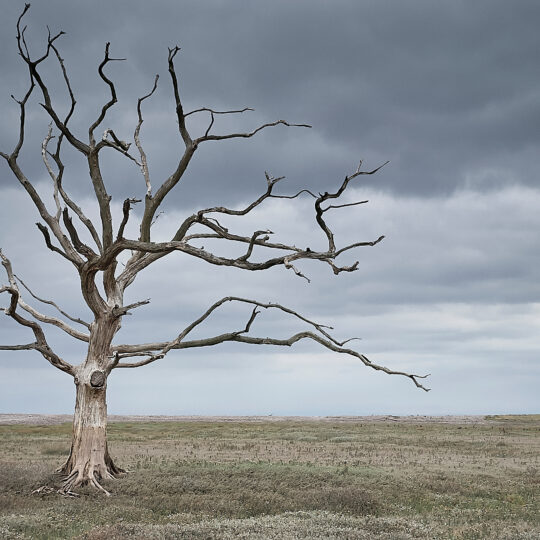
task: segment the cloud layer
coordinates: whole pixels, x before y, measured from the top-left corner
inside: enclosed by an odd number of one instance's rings
[[[409,413],[452,413],[501,411],[534,412],[538,371],[538,338],[540,327],[540,303],[530,302],[538,293],[539,237],[521,231],[539,229],[540,190],[515,187],[483,194],[469,191],[438,198],[405,197],[357,188],[350,196],[370,198],[370,205],[350,209],[337,226],[343,241],[384,232],[388,237],[376,247],[359,249],[354,255],[361,263],[357,273],[336,277],[320,265],[306,264],[300,268],[313,280],[309,284],[285,269],[255,274],[215,268],[197,260],[175,255],[142,274],[130,291],[128,302],[151,296],[152,305],[141,308],[126,320],[116,342],[134,343],[171,338],[220,297],[230,295],[283,303],[317,321],[334,327],[337,338],[361,337],[353,346],[375,361],[397,369],[432,374],[429,383],[434,391],[422,397],[410,382],[373,373],[350,358],[330,354],[316,345],[301,344],[285,352],[276,348],[225,345],[218,348],[171,353],[160,365],[115,372],[111,379],[111,410],[116,412],[189,413],[317,414],[366,413],[379,411]],[[77,300],[76,280],[69,281],[62,261],[51,264],[49,254],[36,242],[35,261],[47,260],[46,266],[24,265],[28,255],[15,238],[3,245],[24,280],[41,295],[64,299],[63,307],[81,316],[88,315]],[[311,204],[279,201],[252,215],[244,225],[248,231],[267,226],[282,235],[317,245],[309,225],[313,212]],[[12,353],[16,364],[4,361],[5,388],[18,388],[15,398],[8,389],[3,395],[3,407],[15,410],[35,410],[34,388],[26,382],[32,368],[43,369],[43,360]],[[226,307],[207,322],[193,338],[241,329],[249,316],[249,307]],[[286,316],[264,311],[253,326],[254,335],[286,337],[303,327]],[[47,375],[63,383],[48,407],[56,411],[70,409],[72,388],[66,376]],[[83,358],[84,348],[53,334],[52,342],[71,363]],[[2,325],[0,339],[28,341],[28,336],[13,325]],[[12,215],[4,215],[3,230],[10,224],[21,232],[27,224],[23,214],[14,211]],[[179,212],[162,215],[161,235],[174,228],[183,215]],[[10,209],[23,207],[21,194],[11,189]],[[150,391],[134,391],[144,384]]]
[[[280,118],[313,124],[312,129],[278,127],[249,140],[202,145],[184,180],[164,206],[155,234],[167,239],[185,214],[216,203],[241,206],[265,189],[264,171],[287,177],[281,192],[335,189],[362,157],[369,169],[391,160],[378,174],[355,184],[343,202],[370,199],[369,204],[336,211],[331,219],[340,243],[387,237],[375,248],[363,248],[346,258],[360,261],[359,271],[335,278],[323,265],[305,264],[301,270],[312,279],[311,285],[282,268],[259,274],[216,268],[178,256],[159,263],[129,290],[129,302],[152,296],[152,303],[127,319],[118,340],[169,339],[219,297],[231,294],[285,303],[313,319],[334,326],[338,337],[361,336],[355,346],[378,363],[431,375],[431,393],[420,393],[409,381],[386,377],[307,344],[287,350],[229,346],[186,354],[173,354],[159,365],[114,373],[110,381],[110,413],[312,414],[538,412],[540,329],[540,156],[540,76],[537,68],[539,3],[531,0],[510,6],[502,1],[436,3],[419,0],[408,2],[305,1],[177,3],[114,2],[68,3],[52,0],[45,5],[33,5],[27,17],[29,46],[35,57],[43,51],[45,25],[68,32],[59,43],[79,102],[72,126],[82,138],[108,95],[96,72],[107,40],[115,56],[128,58],[107,68],[121,98],[103,127],[112,127],[126,141],[133,135],[136,99],[150,90],[156,72],[161,75],[158,91],[146,104],[142,136],[156,187],[175,168],[180,148],[166,63],[167,46],[181,45],[177,66],[186,110],[208,105],[220,110],[253,106],[256,111],[216,123],[215,132],[246,130]],[[42,296],[51,297],[78,316],[87,316],[72,269],[47,251],[34,224],[38,216],[4,163],[0,163],[0,247],[10,257],[18,274]],[[0,353],[0,411],[69,412],[73,401],[72,381],[32,354]],[[0,29],[0,112],[0,151],[10,151],[17,138],[18,109],[9,94],[23,95],[29,80],[16,51],[14,24],[24,4],[13,1],[6,6]],[[232,229],[248,234],[260,228],[275,230],[275,237],[315,248],[325,240],[314,225],[311,200],[274,201],[246,219],[229,222]],[[117,226],[123,198],[144,196],[145,184],[136,166],[108,154],[103,163]],[[51,193],[39,151],[49,121],[35,98],[28,116],[31,125],[21,159],[25,172],[44,194]],[[67,152],[65,186],[91,216],[97,216],[83,160],[74,152]],[[252,328],[257,335],[288,335],[299,327],[294,322],[265,312]],[[207,322],[207,334],[242,327],[250,313],[231,307]],[[52,331],[51,342],[69,362],[83,361],[85,348]],[[0,343],[29,342],[28,334],[0,316]],[[56,67],[44,70],[59,108],[67,105]],[[205,132],[207,118],[201,115],[189,124],[194,133]],[[135,210],[128,235],[137,235]]]

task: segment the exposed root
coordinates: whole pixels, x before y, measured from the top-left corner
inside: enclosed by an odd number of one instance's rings
[[[70,491],[65,491],[62,489],[56,489],[46,485],[44,485],[36,489],[31,492],[32,495],[38,495],[43,496],[51,494],[59,494],[65,497],[80,497],[77,493]]]
[[[125,473],[123,469],[115,466],[109,456],[107,456],[104,463],[93,463],[91,460],[76,464],[68,474],[67,468],[70,464],[70,460],[62,467],[57,471],[66,474],[62,488],[58,491],[65,495],[77,495],[73,490],[78,487],[89,485],[104,493],[107,496],[111,496],[110,492],[101,485],[100,481],[105,480],[115,480],[118,475]]]
[[[131,472],[127,470],[121,468],[115,465],[111,458],[107,455],[105,458],[105,465],[100,465],[99,469],[105,470],[108,475],[106,479],[116,479],[117,476]],[[83,469],[86,467],[83,465],[75,465],[72,460],[71,455],[66,462],[61,466],[55,470],[55,472],[64,475],[68,477],[81,468]],[[98,467],[96,464],[94,467],[96,470]],[[85,466],[88,467],[89,463]]]
[[[98,480],[114,478],[107,470],[105,473],[99,471],[98,468],[91,466],[73,470],[65,480],[61,490],[62,493],[69,493],[79,486],[83,486],[88,484],[104,493],[105,495],[110,496],[110,492],[105,489]]]
[[[74,470],[65,480],[60,492],[65,494],[70,493],[74,493],[72,489],[89,484],[106,494],[104,495],[110,496],[110,492],[105,489],[99,482],[97,478],[97,472],[93,471],[87,475],[82,470]]]

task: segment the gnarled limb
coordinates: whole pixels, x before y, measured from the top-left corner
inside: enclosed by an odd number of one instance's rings
[[[160,342],[135,345],[118,345],[113,347],[116,354],[116,359],[142,355],[148,357],[144,360],[135,363],[115,362],[115,368],[132,368],[146,365],[162,358],[171,350],[205,347],[212,346],[231,341],[251,344],[283,346],[291,346],[298,341],[306,339],[312,340],[330,350],[357,358],[367,367],[390,374],[404,376],[411,379],[418,388],[428,391],[418,380],[428,376],[396,371],[372,362],[366,356],[351,349],[343,347],[346,343],[359,338],[350,338],[341,342],[332,337],[328,331],[331,327],[314,322],[293,310],[277,303],[265,303],[245,298],[228,296],[223,298],[215,303],[202,315],[185,328],[175,339],[167,342]],[[187,341],[185,339],[191,331],[201,324],[216,310],[229,301],[253,305],[254,308],[244,329],[237,331],[225,333],[207,338]],[[270,309],[275,309],[288,314],[314,328],[315,332],[311,331],[300,332],[285,339],[255,337],[247,335],[258,313],[257,308]]]
[[[123,207],[123,218],[119,228],[117,236],[117,240],[123,239],[124,230],[126,225],[128,221],[131,208],[131,205],[141,202],[141,199],[129,198],[124,200]]]
[[[197,144],[207,141],[216,141],[237,138],[250,138],[259,132],[269,127],[273,127],[279,125],[284,125],[288,127],[301,127],[310,128],[313,126],[306,124],[299,124],[293,123],[283,120],[279,120],[274,122],[266,123],[249,132],[242,132],[220,135],[213,135],[209,134],[209,130],[202,136],[193,141]]]
[[[384,235],[372,241],[358,242],[336,249],[334,235],[322,217],[325,211],[364,204],[368,201],[330,205],[324,208],[320,204],[331,198],[339,198],[346,189],[350,181],[360,175],[371,175],[378,171],[384,164],[372,171],[360,171],[361,162],[355,173],[349,175],[335,193],[326,193],[316,196],[311,191],[304,189],[293,195],[277,195],[273,193],[274,186],[285,177],[274,178],[266,172],[267,190],[243,209],[236,209],[219,206],[202,209],[186,218],[180,226],[169,243],[161,243],[159,249],[155,243],[152,249],[138,249],[132,244],[130,249],[139,252],[131,258],[119,278],[122,287],[127,287],[135,278],[138,273],[173,250],[187,250],[191,254],[217,265],[234,266],[250,270],[262,270],[279,264],[291,270],[298,276],[310,281],[293,263],[299,259],[319,259],[329,264],[335,274],[355,271],[358,267],[358,261],[350,265],[340,266],[335,264],[334,259],[346,251],[359,247],[373,246],[384,240]],[[315,199],[316,220],[328,239],[329,247],[328,252],[316,252],[309,248],[302,249],[294,245],[272,242],[268,242],[271,231],[256,231],[250,236],[243,236],[232,233],[214,218],[208,218],[207,214],[217,213],[234,216],[244,216],[248,214],[269,198],[285,199],[294,199],[305,193]],[[189,245],[189,240],[212,238],[245,243],[249,246],[246,254],[235,259],[220,257]],[[286,251],[290,253],[280,258],[275,258],[258,265],[249,263],[248,260],[255,246]],[[215,233],[199,233],[187,234],[194,225],[201,225],[211,229]],[[185,247],[181,247],[182,242]]]
[[[35,294],[32,291],[18,275],[14,274],[14,276],[17,280],[28,292],[31,296],[40,302],[52,306],[64,316],[73,322],[75,322],[84,326],[88,329],[90,329],[90,324],[79,318],[73,317],[60,308],[54,301],[50,300],[43,299],[39,297]]]
[[[261,262],[253,262],[248,260],[243,256],[232,258],[216,255],[202,248],[195,247],[185,242],[142,242],[123,239],[115,243],[109,252],[105,253],[96,263],[97,267],[105,267],[124,250],[129,250],[160,255],[164,255],[174,251],[180,251],[201,259],[211,264],[219,266],[229,266],[252,271],[259,271],[281,265],[287,268],[292,268],[293,261],[304,259],[320,260],[325,262],[332,261],[337,255],[332,251],[320,252],[314,251],[309,248],[304,249],[292,248],[293,253],[267,259]],[[385,237],[379,237],[379,239],[369,242],[356,243],[354,247],[363,246],[374,246]],[[253,239],[248,237],[245,242],[263,246],[266,244],[261,240]],[[340,271],[345,271],[349,267],[335,267]],[[353,247],[348,246],[340,251],[342,252]],[[355,269],[351,267],[351,271]]]
[[[72,244],[78,252],[84,256],[89,260],[97,258],[97,254],[88,246],[81,241],[78,235],[78,233],[74,225],[70,216],[67,208],[64,208],[62,213],[64,224],[70,236]]]
[[[85,342],[89,342],[89,334],[84,333],[77,330],[58,318],[42,314],[34,308],[26,303],[19,295],[18,300],[18,305],[37,320],[41,322],[55,326],[74,338]]]
[[[168,63],[168,68],[172,83],[176,107],[176,112],[179,130],[180,133],[186,147],[187,148],[193,145],[192,139],[186,127],[185,119],[185,115],[183,111],[183,106],[180,98],[178,82],[174,64],[174,59],[176,55],[181,49],[176,45],[173,49],[169,48]]]
[[[143,122],[142,111],[142,102],[152,96],[156,89],[159,78],[156,74],[153,87],[149,93],[138,99],[137,106],[138,121],[134,133],[134,140],[140,155],[140,165],[141,171],[145,180],[146,187],[147,189],[146,196],[151,198],[152,190],[146,154],[140,141],[140,130]]]
[[[22,298],[19,292],[18,299],[18,305],[24,310],[33,316],[37,320],[57,327],[69,335],[77,339],[85,342],[89,342],[89,334],[79,331],[69,325],[62,320],[55,317],[43,314],[25,302]],[[49,300],[44,300],[34,295],[30,289],[13,273],[12,277],[19,281],[28,292],[35,298],[43,303],[54,306],[61,313],[72,321],[80,323],[90,329],[90,325],[80,319],[77,319],[70,316],[58,307],[57,304]],[[9,265],[8,278],[9,276],[9,272],[12,272],[11,267]]]
[[[138,166],[141,167],[141,163],[134,157],[129,153],[130,143],[123,141],[118,138],[113,130],[109,128],[104,131],[101,141],[97,144],[96,148],[98,151],[105,147],[111,148],[117,151],[132,161]],[[109,135],[112,137],[112,141],[108,139]]]
[[[325,233],[328,239],[329,252],[335,252],[336,248],[334,240],[334,235],[326,223],[323,218],[323,214],[327,211],[333,208],[338,208],[338,206],[333,206],[331,205],[325,208],[322,208],[322,204],[329,199],[336,199],[340,197],[346,189],[350,181],[360,175],[373,175],[388,163],[388,161],[376,168],[370,171],[361,171],[362,161],[360,161],[357,170],[353,174],[346,176],[339,189],[333,193],[325,192],[324,194],[320,194],[315,202],[316,220],[320,227]],[[352,204],[362,204],[363,201]],[[349,205],[343,205],[340,207],[347,206]],[[350,249],[351,247],[345,248]]]
[[[382,371],[387,374],[404,376],[412,380],[417,387],[427,392],[430,390],[421,384],[417,379],[423,379],[429,377],[429,374],[423,375],[413,374],[400,371],[396,371],[372,362],[364,355],[353,350],[341,347],[322,337],[312,332],[302,332],[294,335],[287,339],[278,339],[254,337],[239,335],[227,341],[234,341],[252,344],[262,345],[290,346],[299,341],[305,339],[309,339],[317,342],[332,351],[356,357],[366,366],[378,371]]]
[[[114,61],[122,61],[126,59],[111,58],[109,55],[110,42],[107,42],[105,48],[105,53],[103,61],[100,64],[98,68],[98,72],[101,78],[109,87],[111,95],[110,100],[103,106],[97,119],[90,127],[88,132],[90,144],[93,148],[95,145],[94,131],[103,121],[109,108],[111,108],[117,101],[116,89],[113,82],[106,76],[103,70],[108,63]]]
[[[139,239],[145,241],[150,241],[150,229],[155,213],[166,195],[175,187],[182,177],[200,143],[211,140],[221,140],[237,138],[250,138],[266,128],[281,125],[292,127],[312,127],[307,124],[296,124],[281,120],[264,124],[249,132],[220,135],[210,135],[210,130],[213,125],[213,114],[231,114],[250,110],[250,108],[234,111],[224,111],[220,112],[204,107],[185,114],[180,96],[178,81],[173,60],[181,48],[175,47],[169,50],[168,64],[174,92],[177,118],[180,133],[185,146],[185,151],[176,169],[160,187],[153,197],[147,192],[145,211],[141,223],[141,233]],[[204,110],[211,112],[211,122],[203,136],[193,139],[187,129],[185,120],[186,116]],[[142,256],[136,256],[133,262],[137,262]]]
[[[215,120],[215,115],[219,115],[240,114],[247,111],[253,111],[254,109],[247,107],[239,110],[217,111],[206,107],[202,107],[185,114],[184,117],[185,118],[190,115],[202,112],[208,112],[210,115],[210,121],[204,135],[206,138],[209,134],[214,124]]]
[[[0,350],[12,351],[27,350],[37,350],[38,345],[37,342],[31,342],[33,343],[14,345],[0,345]],[[4,312],[8,311],[4,308],[0,308],[0,311]]]
[[[42,223],[36,222],[36,225],[42,234],[44,238],[46,246],[52,251],[57,253],[67,260],[79,267],[82,261],[78,255],[73,252],[68,254],[52,244],[51,238],[48,229]]]
[[[20,25],[22,19],[31,5],[25,3],[25,7],[17,22],[17,43],[20,55],[29,68],[30,75],[32,82],[36,82],[41,90],[44,101],[42,105],[53,121],[56,126],[62,133],[74,148],[86,155],[89,153],[90,147],[81,141],[70,131],[65,122],[60,119],[53,106],[48,88],[44,83],[36,67],[49,57],[50,51],[54,49],[55,41],[65,33],[62,31],[52,37],[49,30],[46,52],[36,60],[31,60],[28,48],[25,41],[24,34],[26,26],[22,31]]]
[[[48,149],[48,144],[53,137],[52,132],[52,126],[49,126],[49,130],[42,144],[42,159],[53,182],[54,190],[54,196],[57,212],[55,217],[58,222],[60,218],[62,210],[58,195],[60,194],[65,204],[76,214],[79,219],[86,227],[93,239],[100,253],[103,251],[101,241],[93,224],[86,216],[78,205],[68,196],[63,187],[62,182],[64,169],[64,165],[60,157],[60,151],[63,138],[63,134],[59,135],[55,153],[51,154]],[[58,169],[57,174],[53,169],[48,159],[48,155],[52,157]],[[65,122],[69,119],[74,107],[74,101],[72,107]]]
[[[52,350],[48,344],[43,330],[39,324],[23,317],[17,312],[20,297],[19,292],[10,262],[0,249],[0,258],[8,276],[9,286],[0,286],[0,294],[6,292],[10,294],[11,298],[9,307],[3,310],[5,314],[21,325],[29,328],[33,331],[36,341],[32,344],[24,347],[28,350],[33,349],[39,351],[45,359],[55,367],[71,375],[74,374],[73,366],[61,358]],[[6,346],[10,348],[5,350],[22,350],[12,348],[12,346]]]
[[[0,156],[6,160],[10,168],[30,197],[40,215],[61,245],[63,249],[62,250],[53,246],[47,228],[40,224],[38,226],[43,234],[47,245],[52,250],[57,252],[76,266],[80,264],[82,260],[61,230],[58,212],[56,217],[50,214],[37,191],[25,175],[19,166],[17,160],[24,141],[25,135],[26,105],[35,87],[34,76],[30,74],[31,83],[29,89],[21,101],[16,100],[20,107],[19,138],[11,154],[0,152]]]

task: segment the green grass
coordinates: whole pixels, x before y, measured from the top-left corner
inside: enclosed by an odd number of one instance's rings
[[[280,421],[258,422],[111,423],[109,427],[109,447],[118,464],[131,473],[105,486],[114,493],[109,499],[88,488],[81,489],[79,498],[65,498],[55,493],[32,494],[33,490],[43,485],[59,485],[60,479],[52,474],[69,452],[70,425],[36,426],[0,425],[0,538],[54,539],[59,538],[113,539],[118,538],[233,538],[461,539],[531,539],[540,537],[540,416],[489,417],[484,424],[445,424],[441,423]]]

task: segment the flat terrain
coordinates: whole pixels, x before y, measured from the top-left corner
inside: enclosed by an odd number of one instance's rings
[[[487,423],[491,419],[483,415],[423,416],[425,415],[407,416],[377,415],[363,416],[323,416],[319,417],[287,416],[172,416],[134,416],[108,415],[108,423],[121,422],[232,422],[249,423],[295,421],[342,422],[362,423],[388,421],[398,421],[402,423],[424,423],[481,424]],[[13,424],[38,425],[45,425],[60,424],[72,421],[72,415],[11,414],[0,414],[0,425]]]
[[[57,487],[62,480],[52,473],[68,455],[70,440],[70,417],[42,417],[34,415],[0,415],[0,538],[84,538],[89,539],[142,538],[226,538],[289,539],[295,538],[398,539],[540,539],[540,415],[473,417],[375,417],[289,418],[113,417],[109,427],[109,446],[117,463],[131,473],[105,486],[113,492],[110,498],[84,487],[77,498],[65,498],[49,488],[34,492],[42,486]]]

